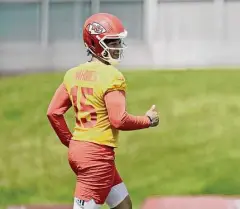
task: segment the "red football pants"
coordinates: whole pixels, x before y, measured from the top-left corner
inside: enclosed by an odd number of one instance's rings
[[[122,180],[115,166],[115,157],[114,148],[103,145],[88,142],[71,140],[69,147],[68,158],[70,166],[77,176],[77,180],[75,192],[75,197],[76,197],[82,200],[88,201],[92,199],[98,204],[104,204],[105,201],[112,187],[122,182]]]

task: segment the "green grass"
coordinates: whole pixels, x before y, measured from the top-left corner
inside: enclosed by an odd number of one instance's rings
[[[128,188],[136,209],[145,198],[151,195],[220,194],[240,194],[240,78],[240,71],[216,71],[156,71],[124,72],[128,83],[128,111],[134,114],[143,114],[152,104],[156,104],[160,112],[161,118],[161,124],[159,128],[130,132],[122,132],[120,138],[120,146],[117,151],[117,164],[121,174]],[[2,207],[11,204],[62,203],[72,203],[72,197],[75,185],[75,178],[68,164],[67,157],[67,150],[60,142],[50,127],[46,117],[46,111],[50,100],[55,90],[63,77],[63,73],[53,74],[36,74],[4,78],[0,78],[0,119],[1,123],[0,130],[0,203]],[[74,122],[72,116],[74,111],[70,110],[67,115],[69,126],[73,127]]]

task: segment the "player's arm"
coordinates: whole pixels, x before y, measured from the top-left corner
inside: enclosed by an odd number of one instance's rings
[[[147,116],[148,115],[142,116],[134,116],[130,114],[126,111],[126,101],[125,92],[123,91],[111,91],[106,94],[104,98],[109,118],[111,125],[117,129],[122,130],[135,130],[147,128],[151,126],[152,124],[151,117]]]
[[[61,84],[56,91],[49,105],[47,112],[47,116],[53,129],[54,129],[57,135],[63,144],[68,147],[70,141],[72,137],[72,135],[70,131],[64,118],[64,113],[70,108],[72,104],[64,84]]]

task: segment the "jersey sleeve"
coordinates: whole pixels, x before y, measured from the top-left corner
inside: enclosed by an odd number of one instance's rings
[[[123,73],[118,72],[114,74],[110,80],[109,78],[109,81],[106,87],[106,89],[105,94],[109,92],[116,91],[124,91],[125,93],[126,89],[126,81],[123,75],[121,74]]]

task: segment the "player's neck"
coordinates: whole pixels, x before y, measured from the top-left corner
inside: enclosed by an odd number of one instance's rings
[[[91,60],[89,61],[92,62],[99,62],[99,61],[106,65],[110,65],[110,63],[100,58],[99,58],[92,56]]]

